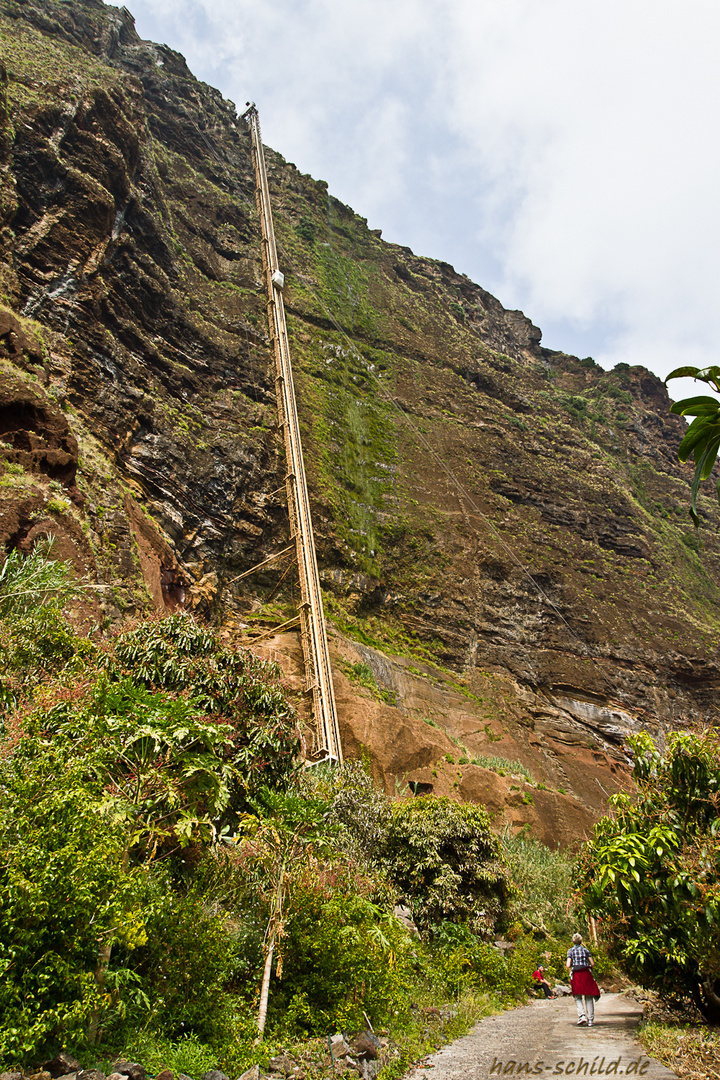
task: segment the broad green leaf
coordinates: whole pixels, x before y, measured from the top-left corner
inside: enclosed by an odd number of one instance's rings
[[[705,441],[707,437],[706,424],[703,418],[696,418],[690,425],[682,441],[678,450],[678,457],[681,462],[685,462],[698,445]]]
[[[665,379],[666,384],[670,379],[685,377],[689,377],[696,378],[702,369],[690,366],[684,366],[673,370]]]
[[[691,414],[694,415],[693,410],[698,409],[707,409],[710,414],[717,413],[720,409],[720,402],[717,398],[706,395],[698,395],[698,396],[687,398],[674,403],[671,407],[671,412],[681,415]]]

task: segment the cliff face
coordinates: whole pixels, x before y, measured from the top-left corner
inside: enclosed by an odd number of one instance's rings
[[[593,363],[543,349],[539,329],[449,266],[385,242],[318,182],[267,150],[319,559],[335,652],[337,690],[347,752],[366,752],[388,787],[402,779],[484,802],[516,823],[528,822],[547,839],[579,836],[608,793],[628,785],[623,738],[643,726],[656,731],[711,715],[720,679],[717,657],[720,617],[718,514],[710,499],[701,499],[702,551],[687,518],[689,470],[676,461],[683,423],[669,414],[664,385],[644,368],[621,366],[607,373]],[[0,480],[0,541],[27,548],[40,532],[55,532],[62,553],[107,586],[94,617],[112,621],[146,607],[190,606],[244,640],[290,616],[296,588],[287,557],[239,583],[235,577],[288,545],[283,463],[276,421],[248,135],[230,102],[194,79],[178,53],[138,39],[129,13],[94,0],[0,0],[2,78],[0,110],[0,450],[7,466]],[[262,642],[299,684],[298,640],[287,633]]]

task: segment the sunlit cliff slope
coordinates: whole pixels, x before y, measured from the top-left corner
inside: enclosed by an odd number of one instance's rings
[[[389,791],[408,783],[486,803],[500,820],[529,824],[546,841],[580,837],[609,794],[629,785],[623,738],[643,726],[654,732],[714,715],[720,618],[718,512],[710,498],[700,497],[701,531],[696,537],[687,514],[690,469],[676,460],[683,422],[671,415],[664,385],[644,368],[620,365],[612,371],[542,347],[540,330],[448,265],[386,242],[317,181],[267,150],[318,553],[331,634],[340,717],[348,755],[366,754]],[[231,103],[194,78],[177,52],[139,39],[129,13],[94,0],[0,0],[0,461],[0,542],[28,550],[37,535],[55,533],[59,553],[106,588],[88,617],[110,624],[144,609],[186,606],[245,641],[291,617],[298,594],[287,556],[237,583],[235,577],[289,544],[281,440],[278,434],[248,134]],[[259,648],[281,660],[293,685],[301,686],[298,637],[288,633],[266,637]]]

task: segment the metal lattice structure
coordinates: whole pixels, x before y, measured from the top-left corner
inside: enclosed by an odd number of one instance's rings
[[[253,103],[242,116],[250,128],[252,139],[252,155],[256,181],[256,200],[261,223],[263,264],[266,279],[268,321],[274,350],[276,371],[275,380],[279,422],[283,432],[287,466],[286,485],[291,535],[295,542],[301,595],[300,624],[306,675],[306,690],[312,693],[315,728],[315,744],[312,754],[313,759],[325,758],[342,762],[342,750],[334,696],[323,608],[298,420],[282,290],[284,279],[278,264],[267,176],[258,112]]]

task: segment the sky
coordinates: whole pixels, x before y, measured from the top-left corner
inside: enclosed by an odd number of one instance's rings
[[[643,364],[664,378],[675,366],[720,364],[720,4],[712,0],[469,0],[126,0],[141,36],[181,51],[195,75],[219,89],[242,112],[249,99],[258,105],[264,141],[303,171],[328,182],[331,193],[383,231],[383,237],[449,263],[497,296],[506,308],[521,308],[543,331],[543,344],[611,367],[616,363]],[[705,390],[689,381],[670,384],[671,397]]]

